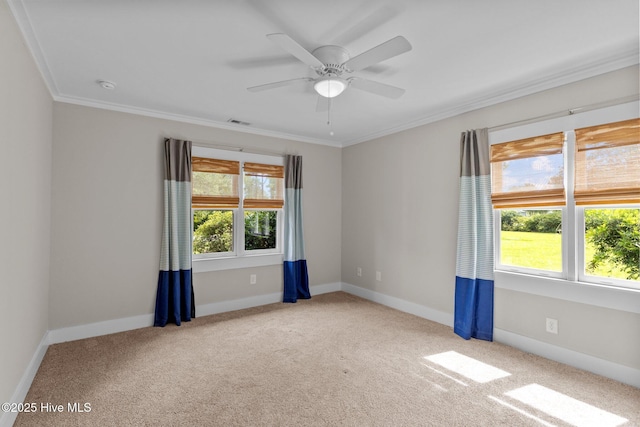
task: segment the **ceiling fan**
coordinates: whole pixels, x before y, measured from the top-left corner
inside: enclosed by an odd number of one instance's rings
[[[403,36],[397,36],[352,58],[345,48],[332,45],[322,46],[310,52],[286,34],[276,33],[267,35],[266,37],[299,60],[311,67],[317,73],[317,78],[303,77],[281,81],[250,87],[246,90],[255,92],[304,83],[312,83],[315,90],[318,94],[326,98],[333,98],[341,94],[347,87],[351,87],[393,99],[398,98],[404,94],[405,89],[358,77],[345,77],[344,75],[367,68],[373,65],[411,50],[412,46]]]

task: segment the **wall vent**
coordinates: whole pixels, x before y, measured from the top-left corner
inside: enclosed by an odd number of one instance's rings
[[[235,119],[231,118],[226,121],[233,124],[238,124],[246,126],[249,126],[250,124],[250,123],[242,121]]]

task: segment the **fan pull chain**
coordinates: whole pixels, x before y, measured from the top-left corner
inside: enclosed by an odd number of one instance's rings
[[[328,99],[328,111],[327,109],[328,116],[327,125],[329,126],[330,130],[329,134],[333,137],[334,133],[331,127],[331,109],[332,99],[330,96]]]

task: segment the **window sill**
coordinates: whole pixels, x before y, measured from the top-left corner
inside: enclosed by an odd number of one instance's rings
[[[635,313],[640,313],[640,290],[560,279],[556,278],[536,276],[512,272],[495,270],[495,286],[498,288],[521,292],[596,306]]]
[[[194,273],[202,273],[204,272],[246,268],[259,267],[274,265],[281,265],[283,262],[283,254],[264,254],[262,255],[253,255],[241,257],[215,258],[207,258],[193,259],[192,264],[192,269]]]

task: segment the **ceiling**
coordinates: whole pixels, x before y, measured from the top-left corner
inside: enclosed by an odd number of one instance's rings
[[[639,10],[638,0],[447,0],[395,0],[391,1],[349,0],[304,1],[300,0],[181,0],[7,0],[55,100],[262,134],[336,146],[346,146],[503,101],[639,63]],[[317,112],[318,96],[309,83],[252,93],[247,87],[288,79],[316,76],[313,70],[266,37],[270,33],[285,33],[309,51],[325,44],[344,46],[353,57],[400,34],[412,44],[412,50],[352,74],[407,90],[400,99],[390,99],[351,87],[332,101],[330,111]],[[117,84],[114,90],[105,90],[96,82],[103,79]],[[249,124],[228,123],[229,118]]]

